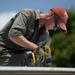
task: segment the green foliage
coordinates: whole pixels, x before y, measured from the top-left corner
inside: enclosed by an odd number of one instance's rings
[[[51,31],[50,30],[50,34],[52,37],[52,41],[51,46],[53,61],[53,66],[58,67],[75,67],[75,12],[71,10],[66,11],[68,12],[69,18],[67,22],[67,26],[68,32],[67,34],[63,33],[58,30],[57,32]]]

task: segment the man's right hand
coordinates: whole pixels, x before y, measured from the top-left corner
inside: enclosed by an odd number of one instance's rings
[[[42,48],[39,47],[34,50],[34,52],[36,55],[43,56],[44,55],[51,54],[51,50],[49,46],[47,45],[46,45]]]
[[[34,53],[36,57],[35,58],[40,60],[40,61],[44,66],[48,66],[46,65],[51,66],[52,59],[51,56],[51,50],[49,46],[46,45],[42,48],[36,48],[38,49],[34,50]]]
[[[39,48],[39,47],[35,49],[34,52],[35,55],[42,56],[49,54],[42,49],[44,48]]]
[[[51,54],[51,50],[49,46],[47,45],[46,44],[43,48],[45,52],[46,52]]]

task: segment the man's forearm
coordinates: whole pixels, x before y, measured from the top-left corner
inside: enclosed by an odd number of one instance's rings
[[[28,49],[34,50],[35,49],[38,47],[37,45],[29,41],[23,36],[13,36],[8,38],[10,38],[10,40],[11,40],[15,43],[19,45]]]

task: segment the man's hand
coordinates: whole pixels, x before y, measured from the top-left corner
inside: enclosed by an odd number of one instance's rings
[[[35,55],[44,56],[44,55],[51,54],[51,50],[49,46],[45,45],[43,48],[39,48],[39,47],[34,50]]]
[[[43,48],[45,52],[46,52],[51,54],[51,50],[49,46],[47,45],[46,44]]]
[[[51,51],[50,47],[47,45],[46,45],[43,47],[44,51],[48,53],[49,54],[45,55],[43,62],[42,60],[42,65],[48,67],[52,65],[52,62]],[[45,60],[45,61],[44,62],[44,60]]]
[[[37,61],[38,60],[40,60],[39,64],[40,63],[46,65],[47,62],[52,61],[50,60],[51,56],[50,58],[51,54],[51,52],[49,46],[44,46],[43,48],[39,48],[39,47],[32,52],[33,51],[27,51],[25,55],[25,58],[28,65],[30,64],[34,65]],[[47,61],[47,59],[48,59],[48,60]]]
[[[42,48],[38,48],[34,51],[35,57],[36,55],[36,60],[40,60],[40,61],[43,67],[44,66],[51,66],[52,61],[51,54],[51,50],[49,46],[47,45],[46,45]]]
[[[42,56],[47,55],[47,51],[46,53],[43,48],[39,48],[39,47],[35,49],[34,52],[35,55]]]

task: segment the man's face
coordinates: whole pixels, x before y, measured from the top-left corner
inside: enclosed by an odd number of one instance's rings
[[[56,14],[54,14],[50,17],[48,17],[48,18],[45,25],[46,30],[57,30],[59,27],[59,23],[58,18]]]

